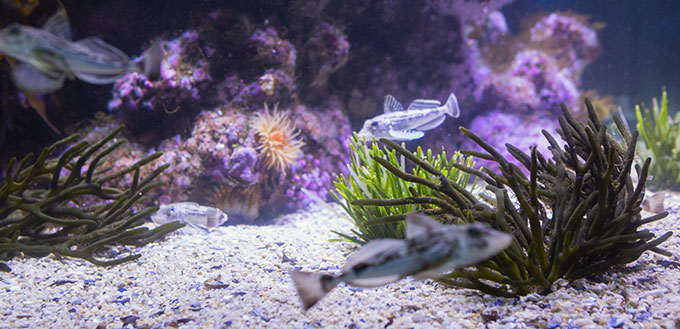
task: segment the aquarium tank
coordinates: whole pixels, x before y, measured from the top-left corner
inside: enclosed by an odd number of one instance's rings
[[[680,55],[680,1],[495,0],[369,0],[137,1],[1,0],[0,17],[0,328],[680,328]]]

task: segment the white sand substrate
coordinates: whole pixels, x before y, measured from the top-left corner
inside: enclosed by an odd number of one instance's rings
[[[338,286],[308,312],[303,312],[288,273],[291,269],[335,271],[357,246],[346,242],[328,242],[338,237],[329,230],[349,231],[353,225],[326,208],[317,206],[279,219],[283,225],[257,226],[242,225],[221,227],[209,234],[191,230],[172,234],[139,250],[143,256],[136,261],[108,268],[98,267],[78,259],[34,258],[16,258],[7,263],[13,270],[9,273],[0,273],[0,328],[426,328],[679,328],[680,320],[680,223],[677,215],[680,210],[680,195],[674,194],[667,200],[672,215],[661,221],[647,226],[659,235],[671,229],[675,235],[662,246],[674,254],[669,258],[648,251],[636,262],[612,270],[594,280],[558,281],[548,295],[533,294],[519,298],[498,298],[472,290],[448,288],[432,281],[416,281],[409,278],[376,289],[359,289],[344,285]]]

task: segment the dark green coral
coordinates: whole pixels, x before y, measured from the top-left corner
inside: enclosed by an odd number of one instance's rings
[[[554,159],[546,160],[534,147],[529,155],[506,143],[509,151],[529,172],[528,178],[518,166],[511,163],[493,147],[465,128],[461,128],[464,134],[481,146],[485,152],[465,151],[460,153],[498,162],[500,173],[485,169],[481,171],[458,164],[453,167],[485,180],[489,193],[480,199],[432,166],[420,156],[388,140],[380,140],[415,165],[432,174],[432,179],[425,179],[408,173],[382,160],[380,164],[403,180],[427,187],[438,192],[428,198],[414,197],[387,199],[355,200],[352,207],[384,206],[397,206],[407,204],[419,204],[456,217],[463,222],[484,222],[497,229],[514,235],[514,242],[509,248],[491,259],[474,266],[460,269],[438,280],[451,285],[475,289],[498,296],[524,295],[533,292],[551,288],[552,283],[561,278],[576,279],[598,274],[614,266],[634,261],[647,250],[669,255],[667,251],[657,247],[673,234],[668,232],[659,237],[640,226],[667,216],[665,212],[643,219],[639,213],[651,159],[646,160],[641,168],[637,168],[640,179],[636,184],[629,178],[633,165],[637,132],[630,133],[619,119],[615,118],[617,127],[624,139],[623,147],[608,132],[596,115],[591,103],[586,99],[589,120],[586,125],[575,120],[563,104],[559,132],[565,144],[543,131],[551,146]],[[379,223],[395,220],[390,217],[373,221]]]
[[[123,127],[119,127],[94,145],[84,141],[71,146],[58,157],[52,155],[58,150],[74,142],[79,136],[75,134],[46,147],[35,160],[33,154],[29,154],[18,163],[16,158],[11,159],[6,172],[6,178],[0,185],[0,258],[7,260],[20,253],[35,254],[50,253],[84,259],[98,265],[114,265],[139,258],[140,254],[131,254],[115,259],[97,259],[94,253],[103,246],[122,245],[143,246],[182,226],[176,222],[166,224],[150,230],[146,227],[139,227],[149,215],[156,211],[159,207],[147,207],[135,212],[134,207],[148,198],[144,195],[163,184],[153,180],[167,168],[167,164],[159,167],[145,177],[140,177],[140,168],[160,157],[160,152],[145,157],[128,168],[111,173],[111,168],[101,166],[107,156],[127,140],[115,138]],[[125,181],[131,174],[132,180],[126,189],[113,188],[113,182]]]

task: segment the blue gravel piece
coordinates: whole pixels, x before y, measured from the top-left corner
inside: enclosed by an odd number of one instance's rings
[[[128,297],[125,298],[116,300],[113,302],[123,304],[129,302],[131,299]]]
[[[562,321],[561,317],[557,316],[554,316],[548,321],[547,326],[550,329],[558,328],[561,325]]]
[[[268,322],[270,321],[270,319],[265,317],[258,308],[254,308],[249,312],[252,314],[261,318],[263,321]]]
[[[651,317],[652,314],[649,312],[645,311],[637,314],[633,317],[633,320],[637,322],[644,321],[650,317]]]
[[[579,326],[575,324],[574,324],[573,320],[570,320],[568,324],[567,325],[567,329],[581,329],[581,326]]]
[[[624,324],[624,320],[621,318],[617,317],[613,317],[609,320],[608,325],[608,327],[611,328],[619,328]]]

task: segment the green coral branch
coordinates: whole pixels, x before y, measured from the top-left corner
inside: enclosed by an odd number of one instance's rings
[[[110,168],[100,168],[106,157],[125,143],[124,139],[113,140],[124,127],[120,126],[96,143],[81,142],[71,146],[58,157],[52,156],[57,150],[74,142],[79,136],[75,134],[46,147],[35,160],[33,154],[29,154],[18,162],[16,158],[10,160],[5,180],[0,185],[0,258],[7,260],[19,254],[41,254],[50,253],[85,259],[95,264],[109,266],[136,259],[141,255],[133,254],[114,259],[98,259],[94,254],[104,246],[122,245],[143,246],[184,225],[174,222],[151,229],[140,227],[148,216],[159,209],[155,207],[147,207],[137,211],[133,209],[148,198],[147,193],[163,184],[154,180],[169,166],[164,164],[142,178],[139,169],[161,156],[160,152],[147,156],[129,167],[109,174]],[[134,174],[128,187],[123,189],[105,185],[130,173]]]

